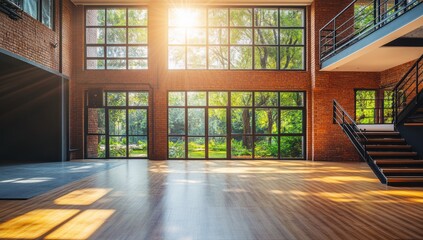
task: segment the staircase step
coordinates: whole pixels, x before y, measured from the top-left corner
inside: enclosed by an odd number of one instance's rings
[[[387,184],[390,185],[390,183],[418,183],[422,184],[423,182],[423,177],[421,176],[403,176],[399,177],[389,176],[391,177],[387,177]]]
[[[365,135],[368,136],[400,136],[400,133],[395,131],[367,131],[362,133]]]
[[[423,113],[423,108],[419,108],[414,112],[419,113]]]
[[[398,143],[403,144],[405,143],[405,139],[401,138],[368,138],[366,142],[367,144],[371,143],[375,144],[384,143]]]
[[[417,165],[423,165],[423,161],[422,160],[406,159],[376,159],[378,160],[374,160],[375,164],[380,165]]]
[[[391,152],[393,151],[385,152],[369,151],[367,152],[370,156],[375,157],[393,157],[391,158],[398,157],[416,157],[417,155],[417,153],[415,152]]]
[[[423,126],[423,122],[407,122],[403,124],[405,125],[403,126]]]
[[[382,171],[385,174],[402,174],[406,173],[411,174],[423,174],[423,168],[383,168]]]
[[[369,150],[391,150],[389,149],[396,150],[411,150],[412,146],[410,145],[366,145],[366,149]]]

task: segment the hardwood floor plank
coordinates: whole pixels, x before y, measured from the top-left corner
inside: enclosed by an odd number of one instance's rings
[[[223,240],[326,239],[417,239],[423,237],[423,188],[405,188],[387,187],[379,182],[365,163],[341,163],[294,161],[172,161],[123,160],[125,164],[78,181],[25,201],[0,201],[0,239],[13,239],[13,232],[17,236],[23,236],[27,239],[59,238],[82,239],[198,239]],[[43,232],[32,233],[30,229],[37,229],[37,216],[45,222],[50,222],[49,213],[60,211],[73,211],[74,215],[64,221],[51,223],[52,228],[42,228]],[[86,231],[79,234],[76,227]],[[107,213],[103,217],[94,213]]]

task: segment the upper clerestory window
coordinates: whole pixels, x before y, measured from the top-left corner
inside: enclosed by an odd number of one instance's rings
[[[233,7],[229,8],[213,7],[211,8],[170,8],[168,12],[168,69],[212,69],[235,70],[305,70],[305,8],[295,7]]]
[[[43,23],[45,25],[51,29],[55,28],[54,27],[53,21],[54,23],[54,5],[53,0],[12,0],[16,5],[20,6],[21,9],[32,17]]]
[[[121,70],[129,69],[136,70],[148,69],[148,12],[147,8],[139,7],[96,7],[86,9],[85,28],[85,49],[86,69],[92,70],[96,69]]]

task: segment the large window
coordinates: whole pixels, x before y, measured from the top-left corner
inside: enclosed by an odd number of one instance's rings
[[[389,124],[393,122],[393,92],[389,90],[355,90],[355,118],[357,123],[362,124],[382,124],[384,123]]]
[[[110,91],[105,93],[103,101],[107,104],[103,107],[94,108],[86,106],[86,115],[86,158],[148,158],[148,92],[136,91],[127,92],[121,91]]]
[[[305,70],[305,13],[304,8],[293,8],[263,7],[257,8],[236,7],[232,8],[170,8],[168,18],[168,69],[220,69],[243,70],[257,69],[262,70]]]
[[[126,69],[132,69],[139,70],[148,68],[148,13],[146,8],[136,7],[130,7],[126,8],[122,7],[105,7],[100,8],[88,8],[86,11],[86,19],[85,23],[86,29],[85,35],[86,43],[86,49],[85,53],[86,59],[86,69],[107,69],[111,70]]]
[[[212,91],[208,92],[204,91],[193,92],[173,91],[168,94],[168,158],[173,159],[223,159],[227,158],[236,159],[305,159],[305,113],[304,92],[288,92]]]
[[[34,18],[38,20],[51,29],[53,29],[53,24],[54,18],[53,20],[54,7],[53,0],[13,0],[14,3],[21,7],[22,10],[27,13]]]

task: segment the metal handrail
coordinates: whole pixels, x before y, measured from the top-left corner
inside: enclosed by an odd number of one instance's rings
[[[400,123],[402,119],[399,118],[402,113],[409,105],[414,103],[416,107],[419,103],[419,97],[423,90],[420,86],[423,81],[423,55],[421,55],[405,74],[401,79],[395,86],[393,90],[394,96],[393,106],[394,114],[394,122],[396,125]]]
[[[372,158],[367,154],[366,145],[362,142],[367,142],[367,138],[361,129],[357,125],[355,121],[352,118],[343,108],[336,100],[333,100],[333,121],[339,125],[347,134],[352,142],[354,146],[358,151],[364,161],[368,161]]]
[[[351,14],[351,8],[354,8],[355,4],[358,0],[354,0],[349,4],[331,20],[322,27],[319,32],[319,52],[320,64],[329,57],[368,35],[412,9],[423,2],[423,0],[401,0],[391,7],[387,6],[389,0],[383,0],[377,4],[373,1],[366,5],[363,5],[361,9],[353,14]],[[371,13],[373,17],[368,23],[364,21]],[[364,25],[357,29],[356,28],[356,23],[363,23]]]

